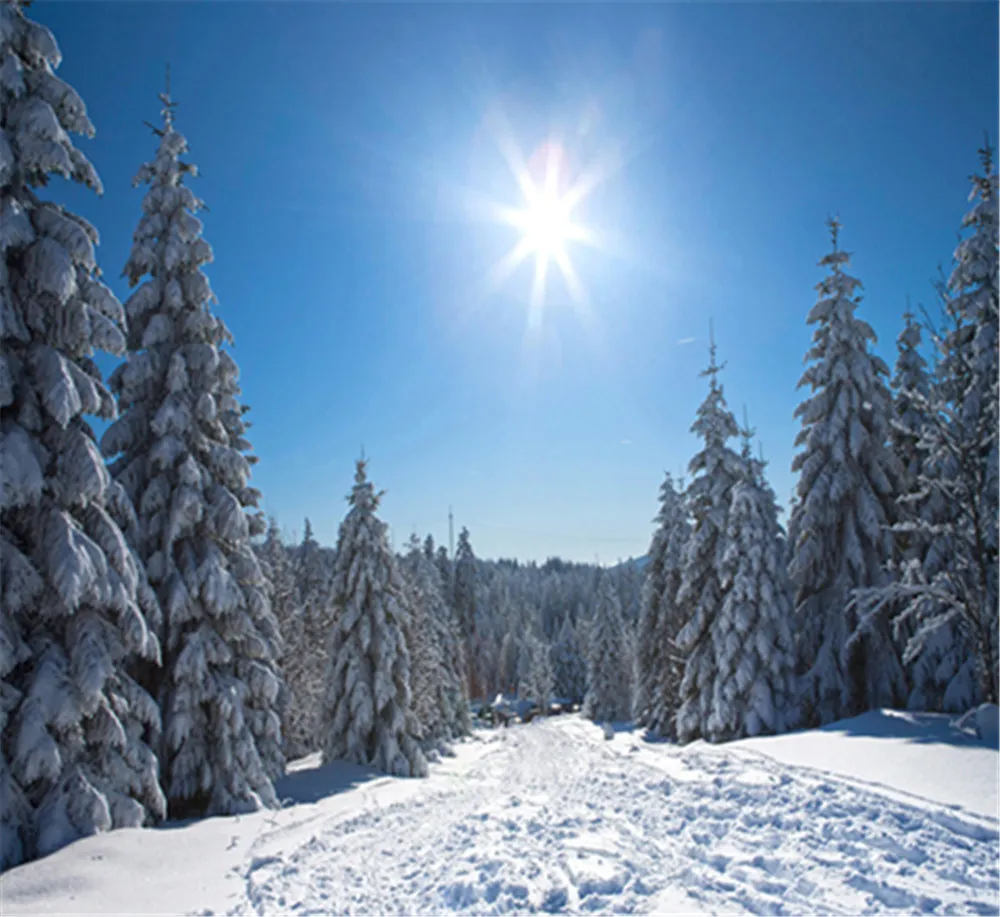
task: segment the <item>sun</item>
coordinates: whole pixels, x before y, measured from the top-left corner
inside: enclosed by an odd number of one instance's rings
[[[562,251],[571,234],[573,226],[570,217],[569,209],[565,201],[543,190],[514,220],[515,225],[519,225],[523,232],[525,241],[540,257],[552,257]]]
[[[574,223],[572,216],[574,200],[569,192],[561,190],[564,180],[561,173],[559,147],[547,149],[548,164],[542,185],[536,184],[529,173],[520,184],[525,199],[523,207],[508,213],[508,221],[522,231],[522,243],[527,250],[535,254],[537,258],[549,259],[564,255],[567,243],[581,235],[582,228]]]
[[[518,231],[520,238],[507,254],[494,265],[491,280],[494,286],[500,286],[525,260],[534,259],[534,276],[531,288],[529,322],[536,322],[545,303],[551,265],[556,265],[574,305],[581,308],[585,306],[583,289],[571,258],[572,243],[595,244],[595,234],[576,219],[574,211],[595,185],[594,174],[575,175],[566,149],[558,142],[551,140],[542,144],[525,160],[512,144],[501,145],[501,150],[521,193],[522,201],[520,207],[500,207],[496,209],[500,220]]]

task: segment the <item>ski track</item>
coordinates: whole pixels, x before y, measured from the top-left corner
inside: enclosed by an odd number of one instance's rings
[[[655,913],[854,914],[882,913],[999,914],[997,826],[964,813],[911,805],[825,774],[787,767],[762,756],[733,756],[720,749],[643,748],[640,740],[604,742],[596,725],[567,718],[504,730],[465,768],[439,764],[445,772],[402,799],[382,805],[370,794],[363,809],[304,820],[260,836],[243,875],[245,896],[228,913],[355,914]]]

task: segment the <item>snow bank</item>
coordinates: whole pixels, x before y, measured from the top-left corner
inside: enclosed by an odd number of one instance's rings
[[[883,710],[871,712],[818,729],[779,736],[741,740],[724,746],[728,750],[752,751],[789,765],[808,767],[874,784],[946,806],[958,806],[970,812],[998,819],[998,785],[1000,781],[1000,756],[994,740],[992,746],[978,737],[975,724],[965,728],[954,717],[944,714],[926,714]]]

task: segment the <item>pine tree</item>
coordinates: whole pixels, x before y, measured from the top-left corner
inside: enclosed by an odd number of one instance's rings
[[[943,544],[923,530],[945,519],[947,510],[939,492],[925,488],[923,481],[930,470],[929,457],[921,444],[927,431],[933,386],[926,361],[921,353],[922,332],[912,313],[908,311],[904,315],[904,327],[897,340],[897,360],[892,381],[894,412],[892,427],[892,446],[901,463],[903,479],[897,510],[892,571],[902,589],[924,581],[925,570],[938,570],[947,559],[942,552]],[[954,623],[944,627],[923,642],[919,655],[912,657],[907,669],[910,691],[907,705],[911,709],[925,711],[953,710],[959,712],[968,709],[976,695],[976,680],[963,632]],[[907,613],[908,602],[901,600],[886,611],[892,615],[896,642],[905,648],[915,634],[913,616]]]
[[[572,619],[568,614],[564,619],[555,644],[552,649],[552,658],[554,681],[554,690],[557,697],[581,704],[586,691],[587,666]]]
[[[293,562],[282,539],[277,520],[272,518],[264,541],[259,551],[260,563],[269,586],[268,597],[282,637],[282,651],[280,664],[283,686],[280,709],[285,756],[288,761],[296,759],[318,749],[318,719],[322,701],[323,683],[321,675],[317,679],[315,658],[325,658],[319,645],[306,635]]]
[[[720,576],[719,564],[727,549],[728,516],[734,488],[742,479],[745,467],[741,459],[726,443],[738,434],[736,422],[726,403],[718,377],[722,367],[716,361],[714,338],[710,345],[710,363],[702,374],[710,379],[709,393],[699,409],[691,431],[703,438],[704,446],[690,461],[689,470],[693,477],[686,491],[686,512],[694,523],[684,551],[680,583],[676,598],[677,620],[685,622],[674,640],[685,667],[677,703],[675,733],[679,741],[687,742],[706,735],[713,702],[712,688],[719,671],[712,635],[713,624],[721,612],[726,595]]]
[[[422,746],[426,752],[448,752],[447,740],[469,733],[468,704],[463,689],[462,673],[457,664],[456,645],[458,637],[451,621],[450,614],[442,599],[436,567],[423,548],[417,536],[412,535],[403,567],[411,617],[408,642],[411,652],[411,689],[413,708],[423,735]]]
[[[764,477],[763,463],[754,459],[749,448],[752,431],[745,428],[744,473],[733,489],[729,511],[725,547],[719,563],[720,581],[725,597],[720,613],[712,623],[711,636],[716,655],[717,673],[712,689],[712,708],[704,732],[706,739],[716,742],[781,731],[794,723],[794,646],[791,628],[792,613],[791,592],[785,560],[785,548],[775,496]]]
[[[476,665],[478,658],[478,642],[476,629],[477,609],[476,592],[477,580],[476,559],[472,548],[468,529],[463,527],[460,533],[454,566],[452,604],[464,646],[467,669],[468,692],[470,697],[482,697],[484,688],[476,671]]]
[[[683,494],[675,490],[672,477],[668,472],[660,491],[661,507],[656,519],[658,526],[650,545],[642,593],[637,646],[637,684],[634,710],[637,724],[646,727],[655,735],[674,737],[675,721],[684,665],[676,644],[677,637],[684,623],[677,600],[682,575],[684,552],[690,532]]]
[[[303,540],[299,548],[296,564],[296,578],[299,586],[301,607],[304,620],[304,628],[310,640],[322,641],[328,633],[331,625],[329,572],[320,547],[314,536],[310,520],[306,518]],[[320,671],[325,670],[325,660],[320,659]]]
[[[329,645],[329,659],[322,725],[324,762],[344,759],[399,776],[425,776],[428,768],[420,747],[420,728],[412,707],[410,652],[405,640],[409,623],[404,584],[388,542],[385,524],[375,515],[381,498],[366,478],[366,461],[358,460],[354,488],[348,499],[351,508],[340,527],[332,588],[334,619]]]
[[[963,221],[963,228],[971,231],[957,246],[952,273],[942,291],[947,326],[936,342],[940,356],[929,399],[921,406],[925,424],[917,447],[923,454],[923,466],[915,497],[923,512],[907,520],[906,535],[926,542],[924,558],[910,560],[901,581],[879,590],[867,590],[859,604],[868,621],[903,606],[895,621],[913,632],[906,649],[906,661],[918,663],[913,703],[926,703],[934,695],[933,682],[947,685],[941,707],[956,710],[982,700],[997,703],[998,633],[998,401],[998,186],[992,148],[981,149],[982,174],[973,176],[972,207]],[[975,671],[975,685],[970,684],[970,661]]]
[[[296,552],[293,568],[297,593],[296,604],[298,618],[291,626],[296,646],[287,648],[285,668],[295,709],[292,718],[293,733],[286,736],[286,743],[299,757],[320,748],[321,716],[326,674],[329,662],[326,653],[328,638],[333,619],[328,563],[313,533],[311,522],[306,518],[303,539]],[[284,625],[281,630],[286,643],[294,639],[284,632]]]
[[[122,414],[106,431],[101,444],[106,457],[118,456],[110,469],[137,509],[138,520],[129,535],[164,608],[163,670],[155,688],[163,715],[165,738],[161,751],[162,778],[173,814],[225,814],[276,805],[273,783],[284,767],[277,705],[282,689],[275,665],[281,641],[267,597],[267,585],[250,541],[264,530],[265,520],[254,510],[261,496],[249,483],[251,465],[236,362],[223,346],[233,341],[225,323],[212,312],[213,294],[202,268],[213,258],[196,213],[203,205],[183,182],[198,171],[182,157],[188,142],[173,128],[173,103],[168,93],[161,95],[164,122],[155,159],[140,167],[134,183],[149,185],[124,273],[134,290],[125,306],[129,322],[128,357],[109,378]]]
[[[521,672],[520,655],[522,642],[516,629],[511,629],[504,634],[501,644],[498,665],[499,687],[504,694],[517,694],[519,687]]]
[[[588,688],[583,707],[583,715],[594,721],[625,721],[631,713],[632,661],[628,656],[624,636],[624,623],[618,595],[611,573],[606,572],[600,577],[589,642],[588,671]]]
[[[523,653],[526,658],[525,678],[522,685],[520,696],[537,704],[543,715],[547,715],[553,692],[554,676],[548,645],[535,634],[529,633],[523,640]]]
[[[117,827],[138,826],[166,811],[151,746],[160,722],[154,702],[129,673],[140,661],[159,662],[158,605],[121,530],[132,510],[120,488],[109,478],[85,414],[110,420],[116,408],[92,356],[99,349],[119,356],[125,349],[123,307],[100,280],[94,249],[99,235],[88,222],[38,195],[53,174],[101,192],[100,180],[90,163],[73,145],[68,133],[93,136],[94,130],[78,93],[54,75],[62,57],[50,31],[26,17],[20,2],[0,2],[0,571],[0,869],[50,852],[82,836]]]
[[[826,723],[879,706],[895,706],[905,695],[905,675],[885,622],[873,619],[871,628],[855,633],[858,619],[852,603],[854,591],[884,584],[892,548],[891,526],[900,482],[899,463],[889,445],[892,404],[886,382],[889,368],[869,349],[876,337],[871,327],[855,315],[861,282],[845,273],[851,256],[839,248],[839,221],[829,221],[833,250],[819,262],[830,272],[817,286],[819,297],[807,320],[816,327],[807,359],[811,362],[799,383],[812,391],[794,413],[803,423],[795,444],[802,448],[793,461],[793,471],[799,472],[798,501],[792,523],[796,536],[790,573],[793,582],[803,721],[807,725]]]

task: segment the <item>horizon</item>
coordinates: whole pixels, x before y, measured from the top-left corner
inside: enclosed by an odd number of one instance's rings
[[[320,544],[334,546],[362,443],[398,549],[413,530],[447,545],[449,505],[481,558],[613,564],[646,555],[664,472],[683,477],[697,443],[689,428],[706,391],[708,319],[713,318],[727,403],[739,421],[746,405],[782,507],[791,495],[798,380],[812,332],[806,321],[828,246],[826,216],[839,213],[853,274],[865,284],[859,314],[877,330],[878,352],[892,368],[906,302],[933,308],[935,270],[950,263],[984,130],[997,139],[997,7],[979,3],[669,5],[664,7],[551,7],[41,2],[31,16],[52,30],[65,58],[57,74],[81,94],[98,135],[78,143],[102,176],[104,198],[59,181],[49,196],[92,221],[102,235],[97,259],[117,296],[129,295],[120,274],[141,209],[130,179],[156,148],[145,121],[157,122],[168,60],[179,129],[202,176],[189,184],[208,206],[202,220],[216,259],[207,271],[235,341],[263,508],[295,543],[308,516]],[[489,209],[524,205],[507,147],[520,151],[534,177],[556,156],[570,181],[597,176],[575,214],[599,244],[565,243],[582,294],[553,265],[539,301],[529,256],[506,276],[498,268],[520,236]]]

